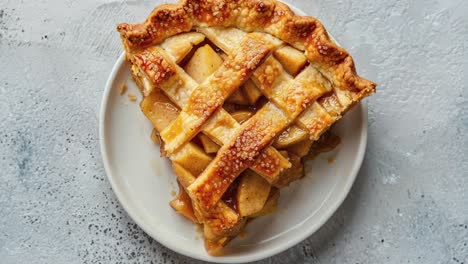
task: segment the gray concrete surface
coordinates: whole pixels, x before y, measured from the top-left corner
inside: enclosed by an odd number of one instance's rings
[[[468,263],[468,26],[468,0],[376,0],[299,1],[289,1],[307,12],[319,17],[336,38],[354,55],[360,73],[379,83],[378,93],[369,100],[369,139],[366,158],[351,193],[343,205],[321,230],[295,247],[262,263]],[[143,233],[126,214],[117,201],[106,178],[99,153],[98,118],[101,97],[106,79],[121,49],[115,26],[118,22],[142,20],[157,2],[100,0],[34,1],[2,0],[0,7],[0,263],[193,263],[188,259],[168,250]]]

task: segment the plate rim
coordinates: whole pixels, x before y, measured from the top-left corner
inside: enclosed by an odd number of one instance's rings
[[[327,222],[342,204],[347,197],[356,179],[364,159],[367,145],[368,131],[368,109],[366,101],[362,101],[353,108],[360,108],[362,120],[361,124],[360,143],[348,179],[343,188],[342,194],[328,207],[315,224],[304,227],[304,232],[285,241],[284,243],[272,248],[245,256],[238,256],[234,257],[226,256],[216,257],[200,255],[194,255],[183,247],[178,247],[166,239],[164,239],[153,232],[144,223],[140,217],[125,200],[123,192],[112,175],[112,171],[106,147],[106,114],[109,103],[110,94],[118,73],[125,61],[125,53],[121,53],[114,65],[106,82],[99,113],[99,132],[100,150],[103,163],[107,178],[120,204],[133,221],[146,233],[162,245],[173,251],[188,257],[205,261],[223,263],[242,263],[261,260],[275,255],[287,250],[306,239],[313,234]],[[304,12],[289,4],[287,5],[296,13],[300,15],[305,15]]]

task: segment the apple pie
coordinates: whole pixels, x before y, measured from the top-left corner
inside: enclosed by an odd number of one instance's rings
[[[315,18],[295,15],[285,4],[274,0],[184,0],[177,3],[160,5],[153,10],[145,22],[138,24],[119,24],[118,28],[133,77],[143,95],[141,110],[155,127],[151,138],[160,143],[161,155],[170,159],[180,187],[179,195],[169,203],[178,213],[203,226],[203,234],[207,251],[213,255],[221,254],[223,247],[242,230],[248,220],[273,212],[282,187],[303,176],[303,162],[308,153],[319,151],[312,146],[331,137],[326,131],[355,104],[375,91],[376,84],[357,75],[351,55],[331,40],[322,24]]]

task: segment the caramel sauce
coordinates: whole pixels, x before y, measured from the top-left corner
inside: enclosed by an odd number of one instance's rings
[[[195,137],[190,141],[199,147],[203,149],[203,145],[199,137],[197,136]]]
[[[210,255],[213,256],[223,256],[225,253],[223,249],[223,245],[215,242],[210,241],[205,239],[204,244],[205,242],[205,248]]]
[[[197,224],[195,227],[195,231],[200,234],[203,234],[203,225],[201,224]]]
[[[222,200],[231,208],[237,212],[238,211],[237,206],[237,196],[238,184],[237,179],[233,184],[232,183],[222,197]]]
[[[223,104],[223,108],[229,113],[233,113],[237,111],[244,110],[250,111],[254,114],[262,107],[268,102],[268,99],[265,98],[267,97],[261,96],[254,105],[243,105],[231,103],[227,102]]]
[[[329,131],[327,131],[313,144],[308,155],[304,158],[311,160],[315,159],[319,154],[332,151],[334,149],[340,144],[341,140],[338,136]],[[332,163],[334,162],[334,158],[330,158],[327,163]]]
[[[159,133],[156,129],[153,129],[151,135],[151,140],[156,144],[161,144],[161,139]]]
[[[246,234],[245,230],[244,230],[239,233],[239,237],[243,238],[246,237],[247,233]]]
[[[193,210],[192,203],[190,198],[183,187],[179,185],[179,193],[177,197],[172,201],[170,203],[171,206],[179,213],[192,221],[196,223],[198,222],[196,218]]]

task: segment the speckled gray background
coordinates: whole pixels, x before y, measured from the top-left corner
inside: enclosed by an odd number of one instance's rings
[[[366,158],[351,193],[342,206],[321,230],[296,247],[261,263],[468,263],[468,0],[365,0],[307,1],[289,1],[321,19],[332,33],[354,56],[361,74],[379,83],[378,93],[369,100],[369,139]],[[133,22],[142,20],[157,2],[100,0],[34,1],[1,0],[0,10],[0,263],[189,263],[193,261],[168,250],[143,233],[126,214],[117,201],[106,178],[99,152],[98,117],[101,97],[106,79],[121,49],[115,25],[123,21]]]

